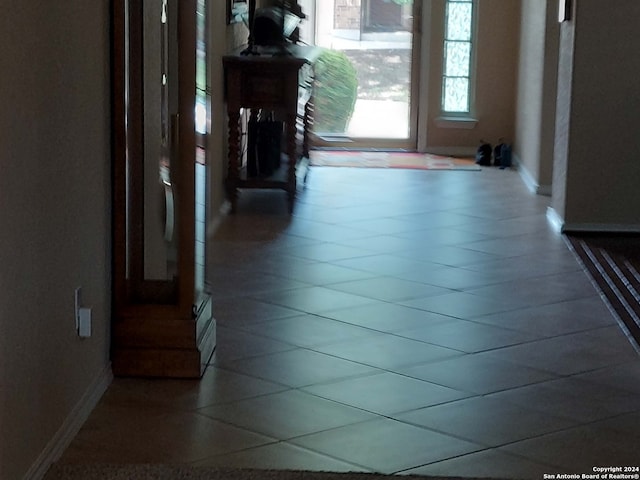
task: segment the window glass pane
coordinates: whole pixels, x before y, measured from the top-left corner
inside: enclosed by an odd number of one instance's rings
[[[443,72],[442,111],[450,113],[470,113],[471,66],[472,54],[473,12],[474,4],[473,0],[446,0],[446,7]]]
[[[468,78],[445,78],[444,87],[444,110],[448,112],[467,112],[469,109],[469,82]]]
[[[463,3],[459,2],[448,2],[447,15],[447,40],[456,40],[471,41],[472,12],[472,4],[468,2]]]
[[[452,77],[468,77],[470,73],[469,69],[470,67],[471,44],[468,42],[455,42],[447,41],[445,45],[445,53],[446,57],[445,70],[445,76]]]

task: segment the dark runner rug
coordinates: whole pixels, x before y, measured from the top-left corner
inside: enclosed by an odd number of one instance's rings
[[[573,250],[609,305],[610,309],[616,314],[635,347],[640,350],[640,234],[615,234],[607,235],[595,234],[568,234],[567,238]]]
[[[395,480],[399,479],[416,480],[463,480],[459,477],[431,477],[410,475],[404,476],[395,476],[370,473],[341,473],[283,470],[225,469],[162,465],[54,465],[45,477],[45,480]]]

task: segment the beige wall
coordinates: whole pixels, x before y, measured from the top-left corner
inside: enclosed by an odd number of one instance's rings
[[[0,223],[2,230],[0,237],[0,421],[0,478],[17,479],[40,473],[68,438],[60,437],[81,423],[86,408],[98,399],[109,380],[111,210],[110,91],[110,16],[108,0],[53,2],[44,9],[38,0],[23,0],[0,16],[0,98],[3,108],[0,117]],[[242,26],[225,27],[225,2],[211,2],[212,133],[210,139],[211,213],[215,217],[224,201],[223,181],[226,168],[226,119],[224,110],[221,56],[247,38]],[[74,288],[82,286],[83,303],[93,311],[93,337],[82,340],[76,336],[74,316]]]
[[[516,73],[518,64],[520,1],[508,0],[483,0],[478,3],[476,56],[475,60],[476,72],[475,105],[472,117],[479,119],[474,129],[444,128],[438,126],[437,121],[441,114],[440,108],[444,26],[445,0],[432,0],[429,18],[430,25],[426,26],[425,31],[429,32],[429,55],[423,58],[428,63],[422,67],[429,80],[422,86],[428,90],[428,101],[423,103],[428,109],[426,127],[426,150],[436,150],[443,147],[464,147],[475,149],[481,138],[496,144],[499,137],[505,137],[512,140],[514,136],[515,98]]]
[[[557,0],[522,0],[520,47],[521,54],[519,59],[517,93],[516,128],[514,151],[518,159],[520,169],[531,189],[542,194],[551,194],[555,124],[555,111],[557,91],[557,77],[559,29],[557,19]]]
[[[526,169],[537,181],[540,164],[540,145],[542,122],[542,101],[544,70],[544,48],[546,3],[539,0],[522,0],[522,15],[520,44],[522,53],[519,60],[519,65],[516,125],[516,140],[514,147],[522,167]]]
[[[635,0],[618,0],[615,8],[599,0],[582,0],[575,3],[575,19],[573,24],[564,25],[562,41],[562,62],[570,63],[571,67],[562,66],[558,119],[556,163],[558,172],[554,172],[553,206],[567,230],[585,230],[640,231],[640,160],[640,143],[636,140],[640,126],[640,98],[637,79],[640,73],[640,38],[637,34],[637,26],[640,20],[640,3]]]
[[[0,16],[0,104],[4,106],[0,115],[0,266],[0,432],[0,478],[21,478],[35,467],[89,393],[96,392],[109,364],[110,275],[110,133],[109,4],[108,0],[51,2],[45,10],[37,0],[22,0]],[[640,122],[636,80],[640,72],[639,41],[636,31],[640,10],[638,0],[619,0],[615,10],[600,0],[580,0],[575,24],[580,26],[573,50],[573,25],[562,27],[560,88],[555,157],[553,203],[556,212],[570,225],[639,228],[638,194],[640,144],[634,140]],[[428,139],[431,146],[475,146],[479,137],[513,135],[514,107],[520,3],[512,0],[482,0],[479,18],[478,84],[477,129],[466,131],[435,128],[436,109],[430,110]],[[221,56],[246,38],[241,26],[224,27],[224,2],[212,2],[212,70],[211,209],[214,218],[225,200],[222,188],[226,165],[226,137]],[[73,291],[82,285],[84,303],[93,309],[93,337],[82,341],[76,337],[73,313]],[[442,22],[433,20],[431,59],[441,50]],[[428,83],[440,82],[441,62],[433,62]],[[433,0],[433,19],[442,13],[443,0]],[[439,91],[431,93],[429,105],[439,105]],[[539,11],[527,11],[526,18],[538,18]],[[544,112],[548,96],[535,106]],[[533,36],[530,40],[540,53],[539,39]],[[545,122],[536,132],[544,138]],[[547,176],[540,161],[540,178]]]
[[[84,396],[107,369],[109,358],[110,273],[110,117],[109,22],[108,1],[69,0],[61,2],[22,0],[2,9],[0,19],[0,222],[0,430],[0,479],[21,479],[36,462]],[[93,309],[93,336],[82,341],[76,336],[74,316],[74,288],[82,286],[85,305]]]
[[[556,111],[554,146],[554,162],[552,192],[552,214],[560,224],[565,219],[567,166],[569,147],[569,135],[572,97],[573,77],[573,61],[575,34],[575,21],[562,23],[560,34],[558,72],[558,91]]]
[[[545,39],[545,54],[542,97],[541,135],[540,158],[538,176],[538,183],[541,187],[540,193],[551,195],[551,189],[554,165],[555,131],[555,124],[558,88],[559,37],[560,31],[558,20],[557,0],[547,0]]]

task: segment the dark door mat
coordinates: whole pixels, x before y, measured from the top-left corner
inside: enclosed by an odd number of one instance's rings
[[[571,247],[594,282],[599,288],[612,309],[617,315],[638,351],[640,351],[640,234],[614,234],[610,235],[596,234],[569,234],[567,238]]]

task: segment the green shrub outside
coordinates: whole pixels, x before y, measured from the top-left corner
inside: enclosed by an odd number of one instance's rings
[[[315,99],[314,128],[315,132],[338,133],[345,133],[354,110],[357,97],[358,80],[356,70],[346,55],[342,52],[331,50],[324,50],[320,55],[315,66]]]

